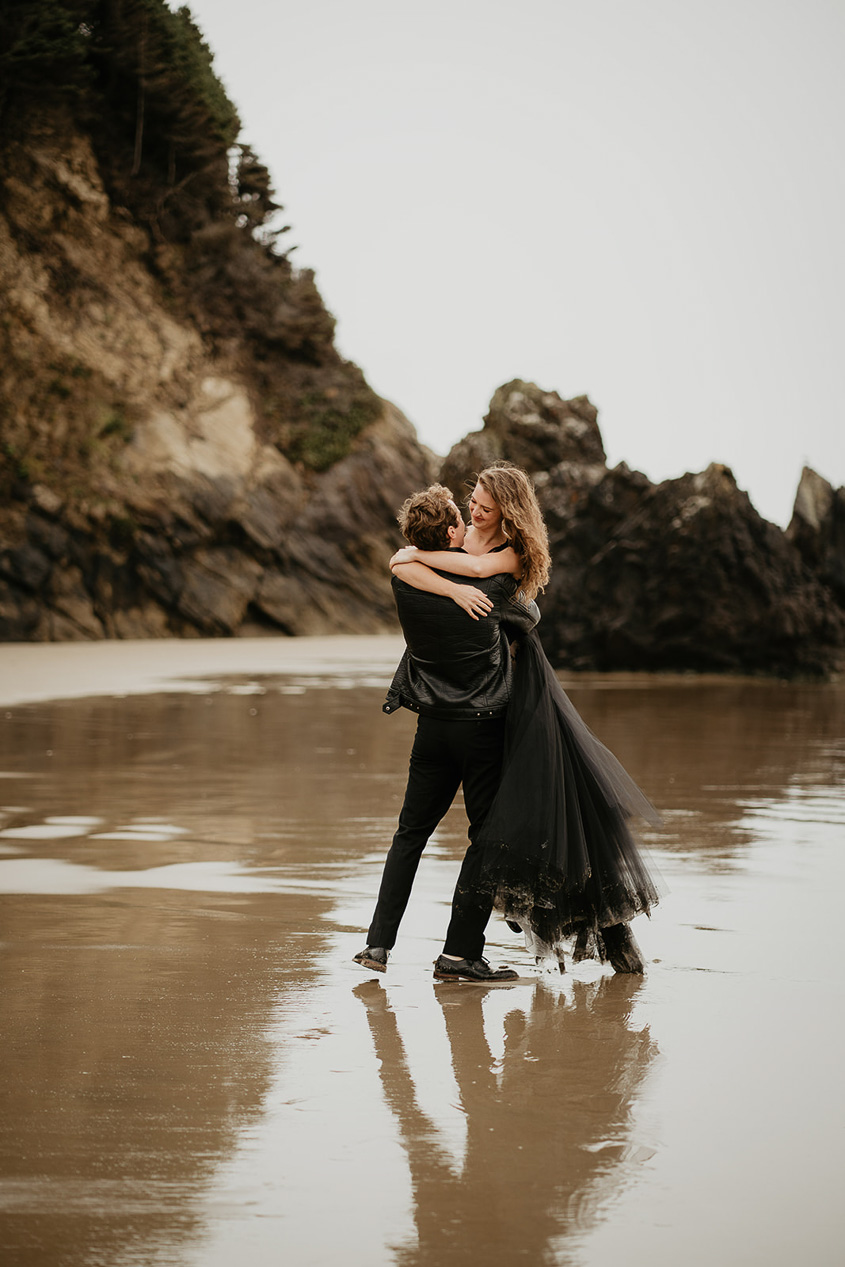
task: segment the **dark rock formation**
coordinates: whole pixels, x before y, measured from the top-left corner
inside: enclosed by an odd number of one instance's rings
[[[458,443],[442,465],[441,478],[457,492],[486,463],[498,457],[520,462],[534,479],[549,530],[553,567],[551,582],[542,600],[541,637],[554,664],[579,669],[660,669],[825,674],[841,663],[845,652],[845,617],[830,588],[810,573],[798,549],[779,528],[759,516],[726,467],[713,464],[706,471],[657,484],[623,464],[608,470],[593,408],[584,397],[568,402],[519,380],[496,391],[483,430]],[[832,537],[832,520],[821,519],[823,537]]]
[[[283,464],[279,454],[258,456],[243,473],[212,477],[139,464],[135,486],[125,486],[118,502],[114,486],[108,502],[69,507],[43,486],[35,485],[5,511],[0,556],[0,638],[9,641],[118,637],[204,636],[268,632],[299,634],[381,631],[397,627],[386,561],[400,542],[395,510],[409,492],[432,479],[431,460],[402,414],[385,404],[383,417],[356,440],[351,454],[322,474],[308,478]]]
[[[805,564],[821,583],[830,589],[840,606],[845,607],[845,487],[834,490],[830,483],[811,469],[805,466],[798,488],[791,521],[786,531],[787,538],[796,546]]]
[[[473,474],[495,461],[505,458],[533,472],[547,471],[563,462],[572,464],[605,467],[605,454],[597,422],[598,412],[585,395],[566,402],[555,392],[543,392],[534,385],[515,380],[496,390],[490,404],[483,430],[471,433],[452,448],[441,469],[441,479],[460,497]]]

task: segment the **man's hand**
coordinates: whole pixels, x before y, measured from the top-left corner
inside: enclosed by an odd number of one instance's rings
[[[391,558],[389,564],[391,568],[395,565],[405,563],[413,562],[417,559],[419,552],[417,548],[409,545],[398,550]]]
[[[449,592],[450,597],[476,621],[481,616],[486,616],[493,607],[493,602],[481,591],[469,585],[453,584]]]

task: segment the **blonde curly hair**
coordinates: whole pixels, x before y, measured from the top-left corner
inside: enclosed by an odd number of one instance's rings
[[[523,565],[520,586],[528,600],[533,600],[548,584],[551,563],[547,531],[531,479],[523,469],[505,461],[495,463],[481,471],[476,477],[476,482],[480,484],[494,501],[502,514],[502,529],[509,543],[521,558]]]

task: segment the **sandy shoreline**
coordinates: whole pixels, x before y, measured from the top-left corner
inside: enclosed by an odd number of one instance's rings
[[[402,634],[362,635],[337,634],[332,636],[193,639],[125,640],[82,642],[0,644],[0,707],[100,696],[125,696],[154,693],[188,693],[215,690],[221,677],[267,677],[291,675],[335,680],[339,686],[343,677],[359,685],[390,678],[405,648]],[[601,673],[561,672],[560,676],[567,690],[574,687],[647,689],[656,684],[698,689],[724,684],[735,687],[746,683],[767,690],[773,679],[737,675],[616,671]],[[842,684],[816,683],[810,685],[820,691]]]
[[[74,699],[100,695],[126,695],[156,692],[182,692],[198,689],[205,679],[238,674],[261,676],[292,673],[322,675],[391,673],[405,648],[401,635],[372,635],[275,638],[183,640],[179,639],[64,643],[8,644],[0,646],[0,705],[7,706],[57,699]]]

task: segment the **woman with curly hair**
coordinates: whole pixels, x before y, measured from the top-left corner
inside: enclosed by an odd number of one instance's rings
[[[484,879],[509,923],[522,929],[537,958],[556,957],[563,971],[563,941],[574,936],[576,960],[593,951],[621,972],[643,972],[643,960],[627,925],[636,914],[648,913],[660,895],[628,824],[634,815],[658,822],[660,816],[614,756],[591,731],[563,691],[534,631],[520,639],[506,718],[504,763],[499,788],[476,839],[482,846]],[[443,572],[470,578],[512,573],[528,601],[535,598],[548,583],[550,563],[547,532],[530,477],[520,468],[502,461],[480,472],[468,502],[471,521],[461,548],[437,551],[403,548],[390,561],[395,574],[415,588],[449,594]],[[461,604],[473,619],[483,618],[489,601],[479,591],[470,603],[461,595]]]

